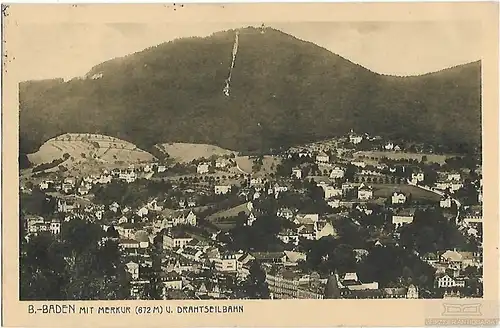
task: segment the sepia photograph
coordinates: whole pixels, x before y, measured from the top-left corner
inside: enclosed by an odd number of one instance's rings
[[[288,20],[254,15],[246,19],[208,20],[94,21],[26,22],[15,28],[20,50],[14,58],[23,69],[16,72],[18,136],[18,202],[17,227],[16,249],[8,249],[18,262],[18,301],[125,301],[190,301],[187,306],[160,309],[180,313],[243,313],[243,300],[268,300],[270,305],[281,300],[388,300],[482,300],[486,292],[484,244],[483,200],[484,122],[484,25],[481,20],[415,19]],[[103,313],[127,313],[131,310],[117,307]],[[203,300],[216,307],[209,310]],[[498,243],[496,234],[488,241]]]

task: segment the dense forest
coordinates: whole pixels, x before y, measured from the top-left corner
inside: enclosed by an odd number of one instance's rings
[[[120,254],[117,240],[109,237],[98,224],[92,223],[77,219],[62,223],[60,235],[56,236],[48,232],[43,232],[26,240],[26,217],[32,215],[41,215],[49,219],[54,216],[55,200],[43,193],[35,190],[32,194],[21,194],[19,239],[20,243],[20,300],[104,300],[127,299],[129,295],[129,288],[128,284],[130,279],[120,258]]]
[[[33,237],[28,242],[22,241],[20,261],[20,300],[105,300],[126,299],[129,295],[128,283],[129,279],[124,266],[120,261],[120,255],[117,241],[112,239],[103,242],[104,233],[99,225],[85,222],[81,220],[73,220],[62,225],[61,238],[54,237],[50,232],[42,233]]]
[[[101,78],[74,79],[66,82],[55,80],[20,83],[20,125],[21,153],[31,153],[51,137],[68,132],[100,133],[124,139],[144,149],[150,149],[154,144],[162,142],[184,142],[207,143],[238,151],[262,151],[344,134],[351,129],[388,137],[444,145],[456,150],[480,145],[481,139],[480,76],[482,63],[476,62],[421,76],[398,77],[376,74],[320,47],[273,29],[244,28],[239,30],[239,47],[232,76],[230,97],[225,97],[222,91],[230,64],[235,31],[218,32],[207,38],[185,38],[162,44],[128,56],[102,63],[90,70],[88,76],[103,73]]]

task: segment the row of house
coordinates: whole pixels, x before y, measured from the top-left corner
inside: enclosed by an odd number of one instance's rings
[[[55,218],[51,219],[46,219],[41,216],[28,216],[25,221],[25,227],[29,235],[36,235],[42,232],[49,232],[55,235],[59,235],[61,231],[61,220]]]

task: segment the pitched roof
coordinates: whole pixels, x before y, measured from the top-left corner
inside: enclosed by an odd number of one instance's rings
[[[462,261],[462,256],[459,252],[450,250],[449,250],[445,252],[441,255],[441,256],[446,259],[454,261]]]
[[[284,256],[284,252],[252,252],[251,255],[257,260],[266,260],[279,259],[283,257]]]
[[[245,262],[245,263],[254,259],[256,258],[252,256],[252,255],[248,253],[246,253],[242,254],[239,258],[236,259],[240,262]]]
[[[146,231],[142,230],[140,230],[136,232],[134,236],[136,241],[141,242],[149,242],[149,235]]]
[[[183,231],[173,230],[175,231],[172,231],[168,234],[166,235],[172,238],[193,238],[185,232]]]
[[[403,209],[399,209],[396,211],[394,213],[395,216],[413,216],[415,213],[415,208],[401,208]]]
[[[311,222],[311,224],[304,224],[297,228],[298,233],[303,233],[301,234],[308,233],[313,233],[315,231],[314,226]]]
[[[138,264],[132,261],[129,262],[125,265],[129,268],[131,266],[138,266]]]
[[[284,251],[284,253],[289,260],[289,261],[294,263],[299,261],[302,260],[306,260],[306,255],[305,253],[290,251]]]
[[[350,280],[354,281],[358,281],[358,278],[356,273],[350,272],[352,273],[346,273],[343,278],[344,281],[348,281]]]
[[[138,244],[139,242],[133,239],[125,238],[121,239],[119,241],[120,244],[132,244],[130,243]]]
[[[474,259],[474,253],[472,252],[457,252],[462,256],[462,260],[469,260]]]
[[[371,191],[373,188],[370,186],[368,186],[363,183],[358,187],[358,190],[364,190]]]
[[[297,223],[301,225],[313,225],[314,223],[314,221],[310,218],[306,217],[302,217],[298,216],[296,218]]]

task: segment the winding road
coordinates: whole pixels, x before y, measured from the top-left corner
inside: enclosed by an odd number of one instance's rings
[[[442,197],[442,196],[446,195],[442,192],[429,187],[418,185],[413,183],[409,180],[407,180],[407,182],[408,184],[424,190],[432,192]],[[460,214],[461,204],[458,200],[452,197],[451,196],[452,201],[456,204],[457,208],[457,214],[455,218],[455,222],[458,226]]]

